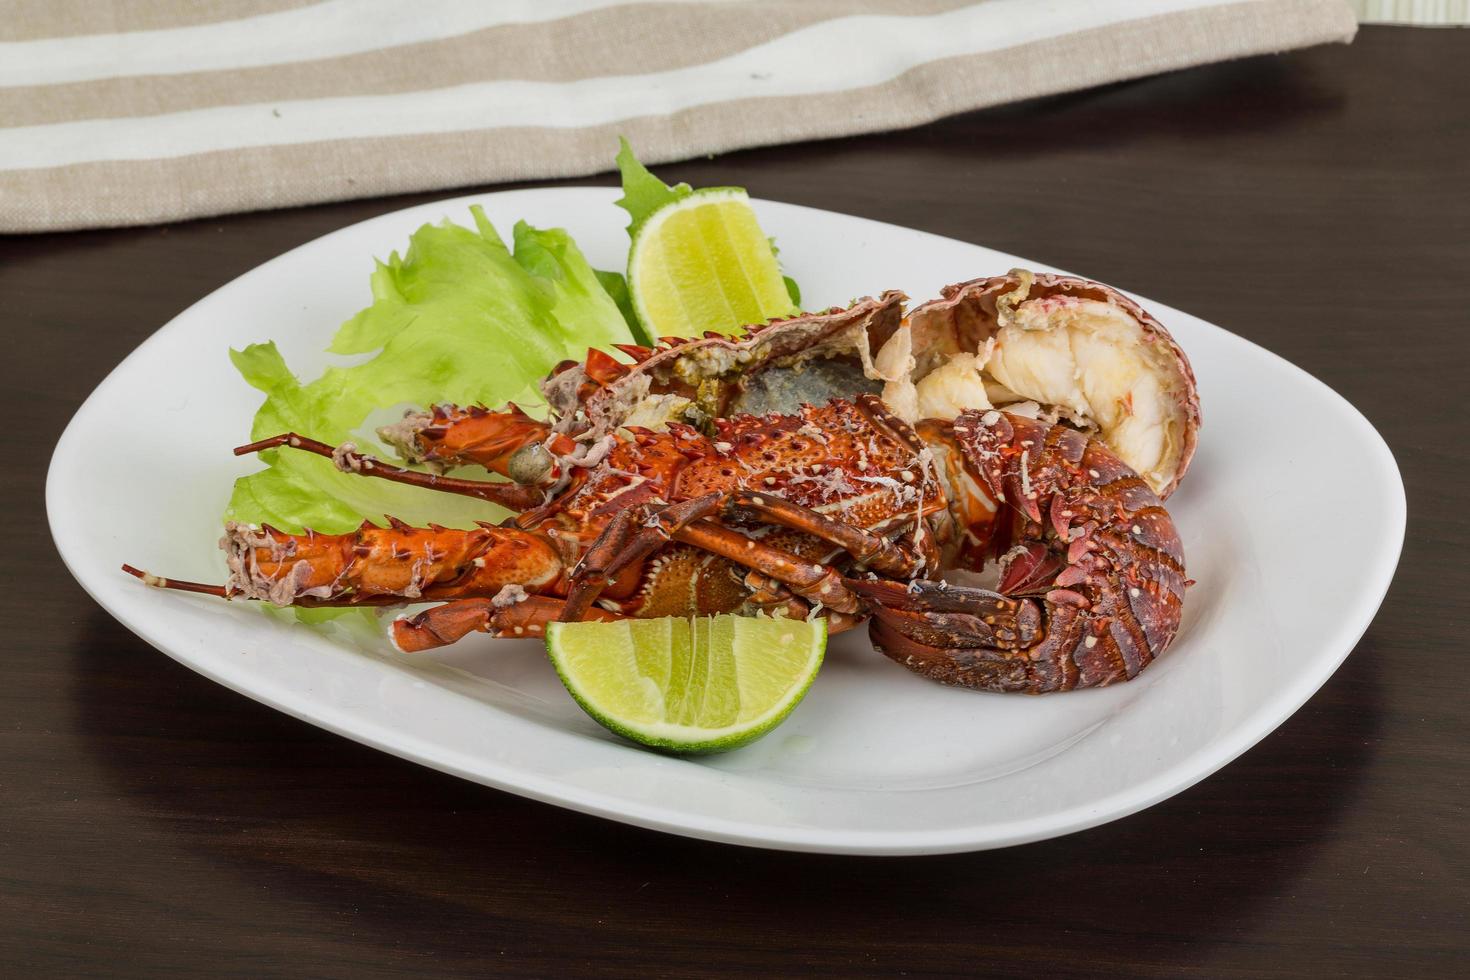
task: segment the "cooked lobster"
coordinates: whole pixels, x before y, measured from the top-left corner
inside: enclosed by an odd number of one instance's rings
[[[152,585],[281,604],[345,606],[435,602],[440,605],[393,621],[389,634],[399,650],[422,652],[480,630],[498,636],[535,636],[552,620],[752,612],[827,616],[834,631],[869,619],[872,640],[886,655],[935,680],[986,690],[1043,692],[1129,680],[1164,650],[1177,632],[1186,580],[1179,537],[1152,484],[1171,491],[1187,464],[1199,415],[1187,363],[1160,326],[1129,304],[1124,313],[1169,351],[1164,378],[1149,378],[1178,429],[1151,443],[1154,480],[1139,476],[1105,442],[1127,419],[1088,417],[1079,404],[1043,407],[1013,369],[1010,381],[940,377],[944,387],[981,385],[950,412],[928,376],[950,370],[937,350],[970,371],[1036,303],[1049,304],[1061,329],[1078,329],[1078,303],[1129,302],[1098,284],[1020,273],[956,287],[903,320],[899,293],[756,327],[742,338],[667,339],[657,348],[622,346],[626,361],[592,350],[585,362],[561,364],[544,386],[552,418],[542,422],[518,410],[442,407],[412,414],[379,434],[418,470],[289,433],[236,449],[237,454],[284,446],[329,457],[342,470],[485,499],[519,512],[504,523],[466,530],[369,524],[340,536],[228,524],[223,544],[231,574],[222,587],[168,580],[127,568]],[[946,584],[938,576],[949,568],[978,569],[998,556],[1002,569],[997,591]],[[454,479],[442,471],[475,462],[509,482]],[[932,412],[909,423],[876,395],[882,389],[892,403],[928,405]],[[1025,330],[1047,329],[1033,312]],[[912,353],[922,333],[925,365]],[[1112,309],[1082,311],[1107,320]]]

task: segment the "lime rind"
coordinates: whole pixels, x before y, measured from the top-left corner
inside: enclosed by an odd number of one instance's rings
[[[769,240],[759,226],[747,194],[740,188],[707,188],[678,197],[651,213],[635,230],[629,253],[627,278],[632,306],[639,321],[653,336],[696,336],[708,329],[730,334],[740,328],[797,312]]]
[[[545,638],[551,661],[571,696],[590,717],[612,732],[647,747],[674,754],[695,755],[729,751],[751,743],[777,727],[804,698],[823,661],[827,636],[825,620],[809,622],[758,617],[719,616],[695,619],[638,620],[603,623],[549,624]],[[633,652],[650,641],[667,643],[668,658],[662,660],[648,651]],[[794,646],[772,657],[768,650],[773,637],[778,644],[783,633]],[[662,689],[644,670],[649,668],[667,680]],[[709,683],[733,674],[734,684]],[[643,643],[634,642],[634,629]]]

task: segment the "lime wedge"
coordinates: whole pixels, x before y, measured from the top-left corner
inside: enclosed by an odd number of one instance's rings
[[[728,751],[753,741],[776,727],[805,695],[822,661],[826,643],[826,622],[728,615],[690,619],[678,618],[549,624],[546,635],[548,653],[568,691],[587,713],[606,728],[640,744],[677,753],[699,754]]]
[[[708,329],[729,334],[741,327],[796,313],[769,240],[759,226],[746,193],[739,188],[714,188],[696,191],[653,212],[636,233],[629,252],[628,284],[635,313],[652,336],[698,336]]]

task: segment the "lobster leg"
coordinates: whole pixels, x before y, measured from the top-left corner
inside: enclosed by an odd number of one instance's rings
[[[124,562],[121,567],[122,571],[139,579],[146,585],[156,588],[209,595],[227,600],[241,596],[237,593],[230,592],[229,586],[167,578],[150,573]],[[336,607],[367,607],[399,605],[405,602],[403,598],[387,594],[350,593],[331,597],[299,596],[290,605],[311,608]]]
[[[449,644],[476,630],[502,636],[540,635],[549,621],[611,620],[623,617],[592,604],[616,573],[645,558],[671,540],[692,544],[751,568],[768,580],[764,586],[774,601],[788,588],[805,598],[837,609],[842,629],[855,624],[861,607],[834,571],[705,521],[730,501],[717,493],[664,507],[650,515],[638,508],[623,510],[610,522],[573,571],[571,591],[565,602],[536,595],[510,605],[489,599],[468,599],[452,602],[394,622],[392,640],[403,652],[415,652]],[[845,547],[849,542],[865,554],[903,559],[898,549],[886,550],[888,541],[860,531],[831,542]],[[806,510],[790,504],[793,524],[806,530]]]
[[[552,457],[572,453],[576,443],[565,434],[555,433],[549,423],[532,418],[512,402],[504,411],[491,411],[479,406],[463,408],[450,405],[437,405],[430,411],[410,411],[400,422],[377,429],[379,437],[398,451],[400,457],[411,463],[423,463],[441,469],[473,462],[518,483],[544,485],[555,479],[557,467]]]
[[[798,598],[784,585],[758,571],[751,570],[744,576],[743,583],[750,592],[746,600],[747,606],[768,614],[783,615],[793,618],[804,618],[810,613],[811,605]]]
[[[612,578],[622,569],[649,556],[655,550],[672,539],[678,530],[689,523],[718,512],[723,498],[717,493],[666,506],[650,515],[640,507],[622,510],[596,539],[571,574],[571,587],[560,621],[568,622],[580,620]]]
[[[610,579],[620,570],[645,558],[669,540],[689,544],[756,571],[805,599],[851,615],[861,612],[863,603],[844,586],[842,577],[834,570],[705,520],[728,505],[743,506],[745,501],[764,511],[768,507],[782,516],[778,522],[804,530],[819,528],[827,534],[816,534],[841,547],[854,546],[860,553],[896,567],[908,559],[904,553],[881,538],[859,529],[842,528],[819,514],[796,505],[780,507],[758,494],[710,494],[661,508],[636,527],[640,511],[621,511],[590,549],[572,576],[572,588],[560,619],[574,622],[590,607]]]
[[[784,585],[758,571],[751,570],[744,578],[744,583],[751,591],[746,605],[760,612],[796,619],[804,619],[811,615],[813,607],[811,603],[797,597]],[[857,612],[845,613],[828,607],[826,611],[827,629],[829,636],[852,628],[864,622],[867,617],[865,609]]]
[[[857,613],[862,609],[861,601],[844,587],[840,575],[833,570],[702,519],[717,514],[729,500],[729,495],[714,493],[667,506],[651,514],[637,526],[639,511],[624,511],[607,527],[573,573],[571,591],[560,619],[574,622],[590,607],[607,583],[619,570],[648,557],[656,549],[671,540],[695,546],[766,575],[808,601],[818,602],[842,612]]]
[[[737,532],[702,520],[683,528],[673,535],[675,540],[698,547],[761,573],[789,588],[794,593],[810,602],[818,603],[844,613],[859,613],[863,607],[861,600],[846,588],[841,575],[829,566],[813,563],[806,559],[755,540]]]
[[[475,497],[517,511],[523,511],[542,502],[543,494],[536,486],[460,479],[398,467],[357,451],[351,442],[337,447],[294,433],[285,433],[236,448],[233,453],[238,456],[280,447],[298,449],[331,459],[338,469],[437,491]]]
[[[846,551],[861,565],[885,575],[907,579],[925,566],[925,559],[913,550],[856,526],[832,519],[812,509],[772,495],[749,490],[740,490],[732,493],[729,502],[730,507],[756,512],[770,522],[809,534]]]
[[[400,617],[393,622],[389,632],[389,639],[400,652],[416,653],[451,644],[472,632],[486,632],[497,638],[512,637],[542,637],[546,625],[558,619],[564,607],[563,599],[532,595],[508,601],[480,598],[455,600],[411,616]],[[619,614],[593,607],[584,611],[580,619],[606,621],[624,618]]]

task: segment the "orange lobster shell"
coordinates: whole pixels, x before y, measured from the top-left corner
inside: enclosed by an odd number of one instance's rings
[[[479,630],[499,636],[535,636],[550,620],[750,612],[828,616],[836,630],[870,618],[874,644],[892,658],[936,680],[989,690],[1038,692],[1104,684],[1133,677],[1169,644],[1177,631],[1186,581],[1179,537],[1153,490],[1101,442],[1064,425],[990,410],[909,426],[891,414],[874,392],[873,355],[904,325],[900,292],[847,307],[771,322],[744,336],[665,340],[658,348],[621,346],[626,362],[600,350],[557,368],[544,386],[553,418],[541,422],[520,411],[444,406],[412,414],[381,433],[416,470],[287,432],[236,452],[283,446],[329,456],[342,470],[491,500],[519,512],[507,521],[467,530],[366,525],[343,536],[229,525],[224,539],[231,575],[223,587],[174,582],[129,569],[153,585],[296,605],[387,605],[411,600],[444,603],[392,624],[391,637],[405,651],[429,650]],[[1003,277],[955,286],[916,313],[955,332],[986,330],[986,304],[1006,283]],[[937,579],[945,568],[976,568],[998,555],[1002,571],[999,591],[954,587]],[[1122,300],[1100,284],[1043,276],[1038,287]],[[443,468],[476,462],[512,482],[475,481],[442,476]]]

